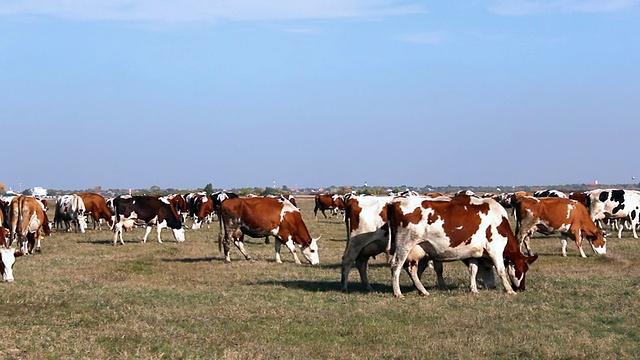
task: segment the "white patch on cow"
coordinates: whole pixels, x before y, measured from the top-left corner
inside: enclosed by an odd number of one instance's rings
[[[570,204],[567,207],[567,214],[566,218],[569,219],[571,215],[572,210],[575,208],[574,205]]]
[[[170,204],[170,201],[165,197],[160,197],[159,200],[164,203],[166,204]]]

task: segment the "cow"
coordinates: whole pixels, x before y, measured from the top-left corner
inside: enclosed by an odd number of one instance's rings
[[[300,211],[292,204],[286,200],[262,197],[253,198],[231,198],[224,201],[221,206],[219,215],[220,231],[224,231],[224,236],[219,232],[218,241],[220,250],[224,250],[225,262],[231,262],[229,253],[231,241],[237,247],[247,260],[251,260],[251,256],[245,251],[243,241],[245,235],[255,238],[261,238],[270,235],[275,236],[275,258],[277,263],[282,263],[280,252],[282,243],[291,251],[295,264],[301,264],[296,252],[296,243],[300,248],[302,253],[308,262],[313,265],[319,264],[318,246],[317,242],[319,238],[312,238],[302,218]]]
[[[551,197],[568,198],[568,195],[560,191],[556,190],[538,190],[533,193],[533,197],[539,198],[542,197]]]
[[[555,232],[561,232],[562,256],[566,257],[567,238],[574,240],[582,258],[586,256],[582,248],[582,242],[585,238],[590,243],[594,253],[600,255],[606,253],[606,240],[602,232],[591,219],[586,208],[578,201],[565,198],[555,197],[538,198],[532,197],[525,197],[516,202],[516,235],[520,245],[524,244],[528,255],[532,254],[529,243],[531,235],[537,231],[545,235],[549,235]]]
[[[157,225],[157,241],[162,244],[161,235],[162,228],[166,227],[170,228],[177,242],[184,242],[185,240],[183,224],[180,217],[175,210],[167,200],[150,196],[133,196],[131,197],[116,197],[113,201],[115,209],[116,219],[113,230],[114,232],[113,245],[117,245],[118,236],[122,245],[125,245],[122,236],[123,228],[131,228],[136,223],[143,223],[146,227],[146,232],[141,242],[145,243],[153,225]]]
[[[319,209],[326,219],[327,215],[325,214],[325,210],[329,210],[331,211],[330,215],[336,214],[340,210],[344,210],[344,199],[342,195],[334,194],[336,195],[326,194],[319,194],[315,196],[314,216],[317,220],[317,213]]]
[[[171,194],[161,197],[165,199],[175,208],[183,223],[185,222],[188,216],[188,210],[189,212],[188,204],[185,198],[182,194]]]
[[[85,230],[87,225],[85,216],[86,208],[82,197],[76,194],[69,195],[65,195],[61,196],[56,200],[54,218],[54,225],[57,230],[64,222],[65,226],[65,231],[70,232],[70,222],[74,223],[75,232],[85,233]]]
[[[200,229],[203,223],[210,224],[212,219],[214,208],[214,204],[212,200],[208,195],[199,193],[194,195],[190,197],[189,206],[190,213],[192,214],[193,220],[192,229]]]
[[[13,268],[16,258],[25,254],[21,251],[16,251],[16,249],[10,246],[6,238],[7,236],[7,229],[2,226],[2,223],[0,223],[0,273],[2,273],[3,281],[6,282],[14,282],[13,272]],[[0,212],[0,218],[3,217]]]
[[[91,215],[94,221],[93,224],[94,231],[96,227],[97,222],[100,229],[101,220],[105,220],[111,229],[113,225],[114,219],[113,220],[114,215],[112,211],[110,210],[104,197],[96,193],[85,192],[76,194],[82,199],[85,207],[85,215]]]
[[[589,196],[588,192],[578,191],[574,192],[570,192],[568,195],[568,198],[579,202],[583,205],[589,210],[590,208],[590,203]]]
[[[369,258],[374,257],[386,250],[389,237],[387,222],[387,205],[396,197],[392,196],[377,197],[369,196],[351,196],[345,206],[345,221],[347,237],[347,241],[341,264],[341,281],[342,291],[347,292],[348,278],[351,267],[355,264],[359,272],[362,284],[367,291],[372,290],[368,280],[367,271]]]
[[[22,195],[12,199],[10,213],[9,211],[10,235],[8,244],[12,245],[13,241],[17,240],[19,249],[25,254],[32,254],[34,250],[41,253],[41,239],[43,234],[49,236],[51,231],[47,215],[44,209],[44,205],[34,197]]]
[[[490,262],[495,268],[507,293],[515,295],[515,290],[525,291],[525,277],[530,265],[537,259],[537,255],[527,257],[521,253],[515,236],[510,227],[506,210],[493,199],[485,199],[466,196],[434,198],[411,197],[395,199],[387,206],[389,230],[391,234],[388,249],[392,256],[391,263],[392,283],[394,294],[397,298],[403,298],[399,284],[400,273],[411,251],[418,245],[424,250],[424,256],[435,261],[449,261],[470,259],[471,292],[477,292],[476,281],[478,262],[485,261]],[[421,295],[429,295],[417,276],[411,276]]]
[[[224,191],[223,189],[223,191],[219,191],[211,194],[210,196],[213,202],[214,208],[214,212],[219,218],[219,213],[221,205],[225,200],[232,198],[237,198],[240,196],[235,193],[231,192]]]
[[[626,220],[630,222],[630,226],[632,230],[634,238],[638,238],[636,228],[640,221],[640,193],[635,191],[620,189],[600,189],[588,191],[590,208],[591,219],[597,223],[602,220],[609,218]],[[618,238],[621,238],[623,226],[619,226]]]

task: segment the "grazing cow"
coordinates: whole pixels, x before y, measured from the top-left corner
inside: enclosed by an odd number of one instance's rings
[[[190,212],[193,216],[193,220],[192,229],[200,229],[203,223],[207,223],[207,225],[211,223],[213,214],[214,204],[212,200],[208,195],[204,194],[196,194],[190,197],[189,206]]]
[[[581,245],[584,239],[588,240],[595,254],[606,254],[606,240],[602,232],[594,223],[589,216],[587,209],[577,201],[565,198],[547,197],[540,198],[530,197],[525,197],[516,202],[516,233],[519,244],[524,244],[528,254],[532,254],[529,244],[530,236],[537,231],[545,235],[549,235],[555,232],[561,232],[562,256],[566,256],[567,238],[574,240],[582,257],[586,257]]]
[[[188,216],[188,210],[189,212],[188,204],[185,198],[182,194],[171,194],[161,197],[165,199],[175,208],[183,223],[185,222]]]
[[[96,193],[85,192],[76,194],[82,199],[85,207],[85,215],[91,215],[94,221],[93,224],[93,229],[95,230],[97,222],[99,227],[102,219],[106,220],[109,227],[113,227],[113,212],[110,210],[104,197]]]
[[[86,226],[87,226],[85,217],[86,209],[83,198],[76,194],[69,195],[64,195],[59,197],[56,201],[55,207],[54,222],[56,230],[64,223],[65,225],[65,231],[70,232],[70,222],[74,223],[75,232],[85,233]]]
[[[598,222],[604,219],[620,219],[629,221],[633,234],[633,238],[638,238],[636,228],[640,221],[640,193],[631,190],[617,189],[600,189],[588,192],[591,218],[594,222]],[[623,226],[619,226],[618,238],[621,238]]]
[[[125,245],[122,236],[123,228],[130,228],[136,223],[141,223],[146,225],[146,232],[141,242],[145,243],[153,225],[157,225],[157,241],[162,244],[161,235],[162,228],[167,227],[171,228],[174,236],[177,242],[185,242],[185,237],[181,219],[175,210],[167,200],[150,196],[133,196],[131,197],[117,197],[113,201],[115,207],[116,221],[114,225],[114,232],[113,245],[116,245],[118,236],[122,245]]]
[[[327,215],[325,214],[325,210],[329,210],[331,211],[330,215],[337,215],[338,210],[344,210],[344,199],[342,195],[334,194],[336,195],[326,194],[319,194],[315,196],[314,216],[317,220],[317,213],[319,209],[326,219]]]
[[[472,292],[477,292],[476,284],[477,266],[478,261],[488,261],[492,263],[507,293],[515,294],[514,289],[525,290],[525,276],[530,264],[537,259],[537,255],[526,257],[520,252],[516,238],[510,227],[506,210],[493,199],[484,199],[466,196],[458,196],[450,198],[429,198],[413,197],[396,199],[387,206],[388,222],[391,235],[389,245],[392,256],[391,267],[394,295],[398,298],[403,298],[399,284],[400,273],[411,251],[418,245],[422,248],[425,256],[435,261],[471,260],[470,273]],[[412,275],[412,280],[422,295],[429,295],[417,276]]]
[[[24,255],[23,251],[18,251],[9,245],[7,239],[7,229],[2,226],[2,223],[0,223],[0,273],[2,273],[3,281],[10,282],[14,281],[13,272],[13,266],[17,257]],[[0,213],[0,218],[4,216]]]
[[[539,198],[544,197],[551,197],[568,198],[568,196],[564,193],[560,191],[556,190],[538,190],[533,193],[533,197]]]
[[[224,239],[220,232],[219,237],[219,246],[224,248],[225,261],[230,262],[229,250],[231,242],[237,247],[248,261],[252,257],[245,251],[243,243],[244,234],[257,239],[271,235],[276,238],[275,244],[276,262],[281,263],[280,249],[283,242],[291,252],[295,263],[300,264],[300,260],[296,254],[296,243],[301,249],[302,253],[310,264],[315,265],[319,263],[317,239],[311,237],[299,211],[293,204],[286,200],[262,197],[252,198],[233,198],[225,200],[221,205],[219,217],[221,232],[224,228]]]
[[[23,253],[30,254],[34,251],[41,252],[41,242],[42,234],[49,236],[51,231],[48,219],[42,203],[33,197],[21,195],[12,199],[11,205],[11,209],[9,213],[10,232],[9,245],[11,245],[17,238],[18,246]]]

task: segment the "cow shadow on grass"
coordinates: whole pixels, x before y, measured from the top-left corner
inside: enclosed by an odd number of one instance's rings
[[[83,239],[76,242],[81,244],[83,243],[86,244],[96,244],[111,245],[113,244],[113,240],[111,239]]]
[[[268,280],[270,281],[249,282],[248,285],[257,285],[280,286],[290,289],[297,289],[312,292],[334,292],[343,293],[340,281],[320,281],[298,280],[284,280],[280,281],[276,280]],[[363,294],[372,293],[393,294],[393,289],[391,284],[371,283],[372,291],[368,291],[357,282],[355,283],[349,283],[349,289],[347,293],[361,293]],[[401,285],[401,290],[404,294],[415,292],[416,288],[410,285]],[[436,289],[427,287],[429,291],[433,290],[437,291]],[[449,287],[450,290],[454,288]]]
[[[224,262],[224,258],[222,257],[217,257],[212,257],[190,258],[164,258],[160,261],[167,262],[192,263],[206,262],[219,261]]]

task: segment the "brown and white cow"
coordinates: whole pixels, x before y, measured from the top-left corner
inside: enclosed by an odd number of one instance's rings
[[[181,218],[173,207],[166,199],[158,198],[151,196],[133,196],[131,197],[116,197],[113,202],[115,208],[116,220],[114,226],[114,232],[113,245],[116,245],[118,236],[122,245],[124,245],[122,234],[124,228],[131,228],[136,223],[141,223],[146,225],[146,232],[141,242],[145,243],[153,225],[157,225],[157,241],[162,244],[161,235],[161,229],[168,226],[172,231],[177,242],[184,242],[185,238]]]
[[[557,198],[551,197],[543,198],[525,197],[516,202],[516,232],[519,243],[524,244],[528,254],[532,253],[530,248],[529,241],[532,234],[537,231],[545,235],[549,235],[555,232],[561,232],[562,256],[566,256],[567,238],[574,240],[582,257],[586,256],[582,248],[582,240],[588,240],[594,252],[599,255],[606,253],[606,240],[601,230],[593,223],[585,206],[577,201],[566,198]]]
[[[207,195],[203,193],[199,193],[193,195],[189,200],[189,211],[192,216],[193,220],[192,229],[200,229],[203,224],[206,223],[208,227],[211,222],[214,210],[214,204],[211,198]]]
[[[51,231],[47,215],[44,209],[44,205],[34,197],[22,195],[12,199],[11,205],[9,224],[10,222],[10,233],[9,246],[17,239],[18,246],[23,253],[30,254],[34,251],[41,252],[41,242],[42,234],[49,236]]]
[[[520,251],[517,240],[510,227],[506,210],[493,199],[484,199],[465,196],[457,196],[450,198],[425,198],[415,197],[396,199],[388,205],[388,221],[391,235],[390,240],[392,283],[395,297],[403,298],[399,284],[400,273],[411,251],[418,245],[423,249],[425,257],[437,261],[471,260],[470,275],[472,292],[476,292],[477,262],[486,261],[492,263],[507,293],[515,294],[514,289],[525,290],[525,277],[530,265],[537,259],[537,255],[526,257]],[[429,295],[417,276],[411,276],[421,295]]]
[[[344,210],[344,199],[342,195],[334,194],[336,195],[326,194],[319,194],[315,196],[314,216],[317,220],[317,213],[319,209],[326,219],[327,215],[325,214],[325,210],[330,210],[330,215],[337,215],[338,210]]]
[[[84,192],[76,194],[81,198],[84,203],[85,209],[85,215],[91,215],[94,221],[93,229],[95,230],[97,222],[99,229],[100,227],[101,220],[105,220],[111,229],[113,225],[114,220],[112,211],[110,210],[104,197],[96,193]]]
[[[219,218],[221,232],[224,228],[224,236],[219,233],[219,247],[223,248],[226,263],[231,261],[229,254],[231,241],[249,261],[251,257],[244,248],[243,240],[245,235],[255,238],[262,238],[270,235],[276,238],[275,244],[276,262],[281,263],[280,249],[283,243],[291,251],[295,263],[299,264],[300,260],[296,254],[296,243],[301,249],[302,253],[310,264],[315,265],[319,263],[318,247],[317,242],[318,238],[312,238],[302,218],[300,211],[289,201],[280,199],[261,197],[251,198],[231,198],[224,201],[221,205]]]
[[[14,281],[13,270],[14,263],[16,258],[25,254],[21,251],[18,251],[9,245],[7,239],[8,233],[7,229],[2,226],[2,222],[0,222],[0,273],[2,273],[3,281],[8,282]],[[3,220],[3,216],[0,211],[0,220]]]

